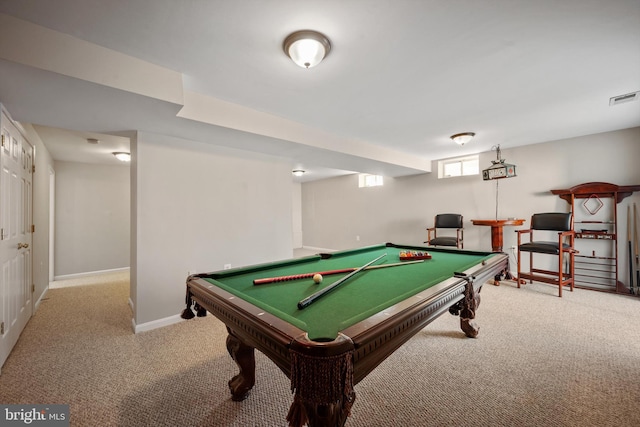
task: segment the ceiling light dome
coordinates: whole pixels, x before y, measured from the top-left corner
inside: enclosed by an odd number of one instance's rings
[[[286,37],[283,44],[283,50],[298,66],[305,68],[310,68],[320,63],[328,54],[331,49],[331,45],[329,39],[321,33],[310,30],[301,30],[293,33]]]
[[[451,136],[450,138],[455,142],[460,145],[463,145],[468,142],[475,136],[475,132],[466,132],[462,133],[459,133]]]
[[[113,152],[112,154],[119,160],[125,162],[129,162],[131,159],[130,153],[126,152]]]

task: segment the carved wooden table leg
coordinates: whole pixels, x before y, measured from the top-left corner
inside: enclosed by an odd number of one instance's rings
[[[318,351],[308,355],[308,338],[306,334],[295,339],[292,343],[289,354],[291,358],[291,387],[294,394],[294,399],[287,417],[290,427],[301,427],[307,425],[311,427],[343,427],[355,400],[355,394],[353,380],[353,364],[354,346],[351,339],[341,334],[325,347],[321,347],[321,355]]]
[[[255,383],[255,359],[254,348],[247,345],[235,336],[231,330],[227,328],[229,334],[226,341],[227,348],[229,353],[239,368],[239,373],[232,378],[228,383],[232,396],[232,400],[239,401],[246,399],[251,389]]]
[[[308,419],[308,427],[343,427],[345,424],[349,414],[349,410],[345,410],[342,400],[333,404],[324,405],[304,404]]]
[[[460,312],[460,320],[461,328],[468,338],[476,338],[479,332],[479,328],[473,320],[475,317],[475,313],[480,303],[480,297],[479,290],[476,292],[473,285],[473,280],[469,280],[466,285],[465,296],[462,302],[462,308]]]

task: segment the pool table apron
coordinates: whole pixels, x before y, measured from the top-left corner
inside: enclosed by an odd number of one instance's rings
[[[300,427],[309,421],[311,425],[327,425],[319,418],[328,416],[333,418],[330,425],[344,425],[355,397],[353,387],[410,338],[446,311],[460,316],[462,329],[469,338],[477,336],[478,328],[473,321],[480,298],[479,292],[483,284],[501,271],[509,268],[507,254],[497,254],[482,264],[463,271],[464,275],[450,278],[341,331],[333,341],[319,342],[309,340],[305,331],[196,276],[187,278],[187,308],[183,314],[189,312],[192,304],[201,317],[208,311],[226,325],[228,330],[227,349],[241,371],[228,382],[234,400],[244,400],[255,383],[255,369],[254,348],[268,356],[290,379],[294,400],[287,418],[291,426]],[[310,378],[330,378],[326,381],[308,380]],[[322,415],[318,414],[319,408],[324,408]]]

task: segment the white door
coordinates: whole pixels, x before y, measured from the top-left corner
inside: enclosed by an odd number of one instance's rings
[[[0,150],[0,264],[1,268],[0,285],[0,367],[3,365],[30,317],[33,309],[32,298],[32,193],[33,148],[23,137],[6,115],[2,112],[1,122],[2,146]]]

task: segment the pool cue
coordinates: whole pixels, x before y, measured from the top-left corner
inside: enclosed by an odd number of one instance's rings
[[[634,280],[634,268],[633,261],[632,238],[632,233],[631,224],[632,226],[631,217],[631,207],[629,204],[627,207],[627,234],[628,244],[629,266],[629,279],[630,293],[635,295]]]
[[[309,296],[298,302],[298,308],[302,309],[308,306],[324,295],[334,290],[339,286],[358,273],[363,270],[370,265],[376,262],[388,254],[385,253],[361,267],[355,270],[337,281],[329,286]]]
[[[254,285],[259,285],[279,282],[303,279],[312,278],[315,274],[319,274],[323,276],[347,273],[352,272],[358,268],[346,268],[344,269],[340,269],[307,273],[303,273],[294,275],[283,276],[255,279],[253,282]],[[415,260],[389,264],[373,265],[366,267],[365,270],[385,268],[417,263],[425,260]]]
[[[636,293],[638,292],[638,288],[640,285],[640,254],[638,254],[638,209],[635,203],[633,205],[633,238],[636,254]]]

